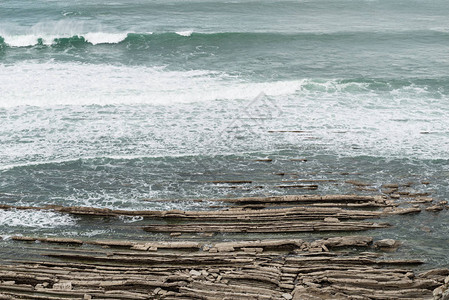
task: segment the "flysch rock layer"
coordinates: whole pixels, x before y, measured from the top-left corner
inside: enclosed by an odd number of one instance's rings
[[[424,262],[414,259],[391,259],[384,251],[394,251],[401,245],[401,241],[350,235],[356,232],[391,226],[380,219],[394,214],[403,219],[426,208],[433,213],[447,208],[447,202],[434,203],[433,199],[420,194],[405,202],[396,186],[385,186],[399,197],[346,195],[300,195],[212,200],[221,204],[216,210],[202,211],[133,211],[80,207],[45,206],[41,207],[22,207],[2,205],[0,209],[47,210],[87,217],[143,216],[143,220],[134,226],[144,236],[149,233],[166,234],[166,241],[140,240],[85,240],[77,238],[31,236],[11,236],[12,241],[39,250],[40,259],[1,261],[0,266],[0,299],[382,299],[446,299],[448,269],[439,269],[416,273],[416,267]],[[292,238],[284,238],[282,234],[299,232],[331,232],[335,237],[308,241]],[[209,239],[189,240],[184,234],[201,234],[206,237],[217,233],[236,233],[248,237],[237,240]],[[267,234],[275,238],[267,239],[253,239],[251,234]]]

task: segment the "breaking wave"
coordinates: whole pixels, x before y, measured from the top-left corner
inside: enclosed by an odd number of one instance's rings
[[[194,42],[201,41],[207,44],[225,40],[229,42],[241,42],[249,40],[270,41],[278,41],[301,40],[307,41],[314,40],[354,39],[379,38],[388,38],[394,40],[400,38],[408,38],[412,35],[415,38],[433,38],[437,39],[442,38],[447,38],[449,32],[438,30],[427,30],[408,32],[410,31],[403,31],[386,33],[370,32],[337,32],[331,33],[313,32],[291,33],[251,32],[235,32],[201,33],[188,30],[184,31],[156,33],[149,32],[145,33],[127,32],[116,33],[100,32],[91,32],[67,35],[41,34],[36,33],[19,35],[0,34],[0,45],[11,47],[27,47],[38,46],[61,47],[78,47],[92,45],[110,45],[123,44],[129,46],[145,46],[149,44],[161,44],[170,43],[170,45],[177,46],[185,43],[189,41]]]

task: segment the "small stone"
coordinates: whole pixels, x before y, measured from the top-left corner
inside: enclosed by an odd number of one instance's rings
[[[392,207],[387,207],[383,209],[383,212],[387,213],[390,212],[391,212],[395,209]]]
[[[384,240],[379,240],[374,243],[374,246],[380,248],[395,248],[393,247],[397,246],[397,242],[395,240],[391,239],[382,239]]]
[[[285,299],[290,300],[293,298],[291,294],[287,293],[284,293],[283,295],[282,293],[282,297]]]
[[[389,196],[393,199],[399,199],[400,197],[400,195],[398,194],[392,194]]]
[[[217,253],[218,251],[219,250],[215,247],[209,249],[209,253]]]
[[[88,294],[84,294],[83,299],[86,300],[91,300],[92,298],[92,296]]]
[[[429,233],[430,231],[431,233],[431,229],[429,227],[425,226],[424,226],[420,228],[422,229],[421,230]]]
[[[399,188],[399,185],[397,184],[385,184],[383,185],[382,186],[382,187],[387,188],[397,188],[395,189]]]
[[[147,250],[151,252],[156,252],[158,249],[159,248],[152,246],[154,247],[151,247]]]
[[[202,275],[202,273],[198,271],[194,270],[192,270],[188,273],[191,273],[189,274],[195,277],[198,277]]]
[[[201,273],[204,277],[208,276],[209,274],[206,270],[202,270]]]
[[[61,283],[56,283],[53,285],[53,289],[56,290],[68,291],[72,290],[72,283],[70,282],[59,282]]]
[[[170,233],[170,236],[174,237],[179,236],[183,235],[182,234],[181,232],[174,232]]]
[[[372,184],[367,183],[359,181],[353,180],[349,180],[344,182],[350,184],[357,186],[371,186]]]
[[[257,159],[253,161],[260,162],[270,162],[273,160],[269,158],[260,158],[262,159]]]
[[[443,210],[443,207],[439,205],[435,205],[433,206],[428,207],[427,206],[426,211],[430,211],[435,212]]]
[[[446,277],[444,282],[445,284],[449,284],[449,276],[447,277]]]
[[[153,293],[156,294],[158,294],[160,292],[161,288],[157,287],[159,288],[154,289]]]
[[[442,287],[437,287],[439,288],[434,289],[433,294],[434,297],[437,297],[443,293],[443,291]]]

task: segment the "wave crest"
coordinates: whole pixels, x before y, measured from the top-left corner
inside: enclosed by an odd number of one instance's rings
[[[150,32],[148,33],[138,33],[130,32],[118,33],[96,32],[91,32],[83,34],[69,35],[68,36],[60,35],[31,34],[25,35],[6,35],[0,36],[0,45],[3,44],[10,47],[24,47],[41,46],[60,47],[71,46],[96,45],[118,44],[123,43],[137,45],[151,41],[158,40],[158,41],[171,40],[178,38],[182,39],[183,38],[192,36],[195,32],[191,31],[180,31],[173,33],[164,33],[154,34]],[[206,34],[196,33],[197,36],[216,35],[222,35],[220,34]]]
[[[89,33],[69,36],[47,35],[39,35],[35,34],[23,35],[8,35],[0,36],[0,45],[3,44],[12,47],[28,47],[41,45],[50,46],[74,46],[107,44],[117,44],[125,40],[130,33],[116,33],[94,32]]]
[[[61,47],[62,46],[103,45],[121,44],[137,46],[148,45],[149,42],[159,44],[170,43],[170,45],[190,41],[194,42],[200,41],[206,44],[216,42],[220,40],[232,40],[236,42],[242,42],[250,40],[273,41],[310,40],[356,39],[366,39],[367,35],[373,38],[389,38],[394,40],[400,38],[409,38],[409,36],[414,36],[414,38],[424,38],[433,37],[437,39],[443,38],[447,38],[449,32],[432,30],[389,32],[335,32],[331,33],[315,32],[286,33],[278,32],[221,32],[201,33],[190,30],[185,31],[167,32],[156,33],[148,32],[144,33],[128,32],[110,33],[112,32],[88,32],[76,34],[56,35],[44,34],[9,35],[0,33],[0,46],[2,42],[9,47],[30,47],[40,45]]]

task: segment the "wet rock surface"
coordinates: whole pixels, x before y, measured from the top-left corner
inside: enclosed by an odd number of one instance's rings
[[[39,248],[39,258],[2,261],[0,265],[0,299],[383,299],[446,299],[449,270],[441,269],[417,272],[417,267],[425,262],[412,258],[392,259],[384,254],[399,248],[402,242],[391,239],[380,239],[354,233],[391,226],[381,219],[394,215],[402,219],[421,212],[423,207],[445,207],[448,203],[433,204],[433,199],[420,196],[412,197],[408,207],[398,207],[404,203],[387,196],[333,195],[290,195],[286,196],[254,197],[209,200],[226,204],[216,210],[198,211],[133,211],[78,207],[47,206],[43,207],[16,207],[3,205],[0,209],[51,210],[67,214],[105,218],[121,216],[138,216],[143,218],[139,225],[127,224],[143,235],[149,232],[164,235],[166,240],[143,239],[139,240],[115,239],[108,240],[22,235],[11,237],[12,242]],[[269,233],[276,238],[264,239],[245,238],[238,240],[213,235],[229,233],[244,235]],[[314,234],[308,240],[282,237],[287,233],[303,232]],[[197,234],[202,239],[192,241],[188,234]],[[321,232],[328,232],[334,236],[324,238],[319,236]],[[401,187],[384,186],[393,190]]]

